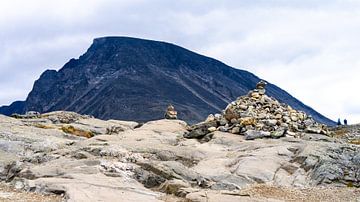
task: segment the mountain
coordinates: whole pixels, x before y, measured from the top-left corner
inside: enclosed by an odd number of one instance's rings
[[[58,110],[73,111],[94,116],[103,119],[114,119],[144,121],[162,118],[168,104],[173,104],[178,112],[179,118],[192,123],[205,119],[208,114],[220,112],[228,103],[252,89],[260,79],[250,72],[230,67],[220,61],[204,56],[170,43],[125,37],[105,37],[95,39],[88,51],[77,59],[72,59],[59,70],[46,70],[35,83],[32,90],[25,101],[18,101],[8,106],[0,107],[0,113],[7,115],[15,112],[22,113],[32,110],[43,112]],[[270,83],[267,87],[267,94],[295,108],[313,116],[312,117],[319,122],[331,125],[335,123],[304,104],[280,88]]]

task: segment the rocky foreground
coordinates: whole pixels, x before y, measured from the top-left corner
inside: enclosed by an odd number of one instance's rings
[[[196,139],[183,138],[189,133],[185,122],[178,120],[161,120],[149,122],[141,125],[135,122],[126,122],[111,120],[105,121],[69,112],[53,112],[37,118],[27,119],[17,119],[0,115],[0,179],[16,189],[44,194],[55,194],[62,197],[57,200],[80,201],[258,201],[275,200],[342,201],[356,201],[360,199],[360,173],[360,147],[355,144],[350,144],[340,139],[313,133],[301,133],[299,137],[287,136],[276,139],[268,138],[248,140],[242,135],[218,131],[213,132],[212,138],[206,142]]]
[[[60,111],[44,114],[32,113],[12,117],[0,116],[0,179],[4,184],[0,184],[0,201],[50,201],[185,201],[189,202],[218,201],[360,201],[360,130],[357,126],[330,128],[316,122],[309,116],[277,101],[265,94],[264,84],[260,83],[255,90],[229,104],[222,114],[211,115],[203,122],[190,126],[183,121],[174,119],[153,121],[143,124],[113,120],[100,120],[89,116]],[[171,107],[171,118],[176,118],[175,108]]]

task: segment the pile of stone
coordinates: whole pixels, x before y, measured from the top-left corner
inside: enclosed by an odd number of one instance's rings
[[[174,107],[174,106],[170,104],[167,108],[166,113],[165,111],[164,118],[167,119],[177,119],[177,112]]]
[[[247,95],[239,97],[236,101],[231,102],[221,114],[209,115],[206,121],[189,127],[189,133],[183,136],[187,138],[203,138],[208,139],[212,137],[214,131],[229,132],[235,134],[245,135],[245,139],[250,140],[260,138],[278,138],[286,135],[295,136],[301,132],[322,134],[327,135],[329,134],[327,127],[314,121],[311,116],[308,115],[301,111],[298,111],[287,105],[278,101],[275,99],[266,95],[266,82],[261,81],[257,84],[256,89],[250,91]]]

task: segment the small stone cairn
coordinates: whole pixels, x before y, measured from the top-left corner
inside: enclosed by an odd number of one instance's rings
[[[246,140],[250,140],[260,138],[279,138],[288,135],[293,137],[302,132],[309,133],[314,133],[328,135],[329,133],[327,127],[314,121],[312,117],[301,111],[297,111],[288,105],[281,103],[275,99],[266,95],[266,91],[265,88],[267,84],[265,81],[261,81],[256,85],[256,89],[250,91],[247,95],[239,97],[236,101],[231,102],[221,114],[209,115],[205,121],[189,127],[189,133],[185,134],[184,137],[189,138],[203,138],[210,140],[215,131],[229,132],[230,133],[244,135]]]
[[[177,119],[177,112],[175,110],[174,106],[170,104],[167,108],[167,109],[164,116],[165,119]]]

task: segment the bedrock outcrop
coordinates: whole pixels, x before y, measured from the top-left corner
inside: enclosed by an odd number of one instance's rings
[[[56,194],[68,201],[229,201],[250,201],[287,200],[275,193],[288,193],[291,197],[299,196],[309,199],[318,195],[326,198],[322,201],[330,201],[336,197],[348,201],[356,201],[360,196],[360,149],[357,145],[319,133],[310,133],[305,130],[295,136],[286,135],[280,138],[266,138],[247,140],[246,136],[221,131],[214,125],[206,128],[214,127],[211,138],[206,141],[201,138],[188,139],[183,137],[188,133],[188,125],[180,120],[160,120],[148,122],[142,125],[135,122],[126,122],[114,120],[105,121],[69,112],[54,112],[27,119],[17,119],[0,115],[0,180],[20,190],[48,194]],[[258,190],[275,190],[272,195]],[[305,192],[305,190],[318,190],[315,192]]]

